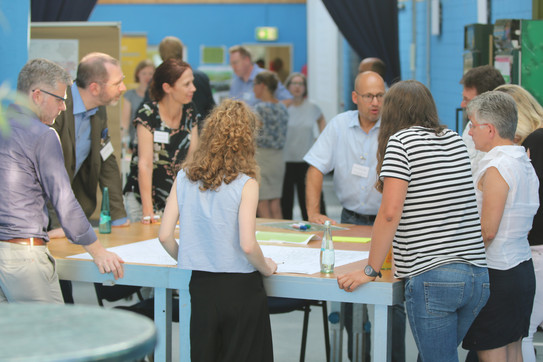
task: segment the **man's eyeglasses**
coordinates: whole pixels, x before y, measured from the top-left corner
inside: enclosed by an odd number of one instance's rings
[[[44,90],[42,89],[34,89],[33,92],[37,90],[39,90],[39,91],[49,95],[63,102],[66,102],[67,98],[62,97],[52,93]]]
[[[473,129],[479,126],[488,126],[488,123],[476,124],[475,124],[472,122],[470,122],[469,125],[469,129]]]
[[[369,93],[363,94],[357,93],[359,92],[355,90],[355,94],[356,93],[367,103],[371,103],[375,97],[375,100],[376,98],[378,102],[382,102],[383,99],[385,94],[383,93],[373,94]]]

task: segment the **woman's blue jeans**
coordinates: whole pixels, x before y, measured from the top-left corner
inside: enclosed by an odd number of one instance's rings
[[[487,269],[463,263],[452,263],[440,266],[405,280],[405,301],[408,318],[414,338],[419,351],[419,361],[458,361],[457,349],[478,313],[486,303],[489,296],[489,279]]]

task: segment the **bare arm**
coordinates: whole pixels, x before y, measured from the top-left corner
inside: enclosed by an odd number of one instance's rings
[[[175,239],[175,230],[177,222],[179,219],[179,214],[176,191],[177,187],[177,179],[173,184],[169,195],[163,215],[158,237],[164,248],[173,259],[177,260],[178,256],[178,250],[179,246]]]
[[[322,114],[317,120],[317,124],[319,129],[319,133],[323,133],[322,132],[326,126],[326,122],[324,117]]]
[[[320,213],[320,197],[322,190],[323,178],[323,174],[316,168],[312,166],[309,166],[306,176],[306,205],[308,216],[309,222],[324,224],[325,220],[330,220],[331,224],[335,224],[335,221]]]
[[[393,239],[400,221],[407,192],[408,182],[399,179],[386,177],[384,181],[383,195],[381,205],[375,220],[372,234],[368,264],[372,266],[374,270],[379,271],[392,244]],[[369,277],[362,271],[353,271],[353,272],[341,275],[337,278],[339,288],[351,292],[361,285],[371,281],[375,280],[375,277]]]
[[[143,217],[150,217],[149,221],[144,219],[141,221],[145,223],[150,222],[154,222],[154,214],[152,194],[153,159],[154,157],[153,142],[153,134],[143,126],[138,124],[137,126],[138,148],[138,176],[139,188],[142,206],[142,211]]]
[[[115,279],[122,278],[124,275],[123,265],[124,261],[116,254],[112,252],[106,250],[102,245],[99,240],[98,240],[93,243],[88,245],[83,245],[84,249],[93,257],[94,262],[97,266],[101,274],[108,273],[113,273]]]
[[[240,245],[250,263],[264,276],[268,276],[274,273],[278,269],[276,264],[271,258],[265,258],[257,241],[255,236],[256,224],[256,210],[258,202],[258,184],[254,179],[250,179],[243,188],[239,214]]]
[[[189,148],[188,151],[186,159],[189,160],[191,159],[194,152],[198,146],[199,141],[199,137],[198,126],[194,126],[191,131],[190,135],[191,135]]]
[[[479,183],[478,187],[482,192],[481,229],[485,247],[488,247],[495,237],[500,225],[508,195],[509,187],[505,180],[495,167],[489,167],[486,171]]]

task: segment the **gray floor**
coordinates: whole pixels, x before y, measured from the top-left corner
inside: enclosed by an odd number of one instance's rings
[[[271,316],[275,362],[295,362],[299,360],[303,316],[302,312],[295,311],[290,313]],[[313,308],[309,318],[308,337],[305,360],[309,362],[326,362],[324,342],[324,337],[321,308]],[[324,187],[325,201],[328,215],[339,222],[340,218],[341,208],[333,190],[331,176],[326,176],[324,180]],[[74,296],[76,303],[97,305],[94,289],[91,283],[74,283]],[[406,336],[406,362],[417,361],[417,349],[408,325]],[[174,349],[173,353],[174,361],[179,360],[178,333],[177,325],[175,322],[172,329]],[[543,333],[537,333],[535,341],[541,343],[541,347],[537,346],[539,357],[537,361],[543,362]],[[117,305],[129,305],[136,302],[133,300],[124,300],[120,302],[107,304],[106,307],[111,307]],[[344,333],[343,361],[347,361],[346,342],[346,333]],[[300,210],[296,206],[293,218],[296,220],[301,220]],[[466,352],[459,347],[459,360],[464,361]],[[370,305],[370,322],[372,309]]]

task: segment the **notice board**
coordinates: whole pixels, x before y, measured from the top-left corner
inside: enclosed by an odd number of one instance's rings
[[[93,52],[102,52],[110,55],[115,58],[120,60],[121,48],[121,22],[31,22],[30,39],[59,39],[59,43],[68,39],[74,39],[78,41],[78,61],[87,54]],[[116,105],[107,107],[108,121],[109,132],[117,161],[119,164],[121,157],[120,112],[120,106],[121,102]],[[98,192],[98,205],[91,219],[99,219],[101,200],[101,192]]]

